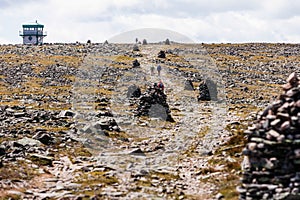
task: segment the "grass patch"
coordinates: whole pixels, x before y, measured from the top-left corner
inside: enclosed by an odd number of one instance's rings
[[[88,157],[92,156],[92,155],[88,150],[88,149],[81,145],[79,146],[78,146],[74,148],[72,148],[70,152],[72,156],[73,157],[75,158],[79,156]]]
[[[71,128],[58,126],[57,127],[47,126],[35,126],[34,128],[35,132],[37,129],[41,129],[45,130],[49,132],[55,132],[66,131],[70,129]]]
[[[180,178],[179,175],[165,172],[153,171],[154,172],[150,172],[149,176],[153,178],[154,177],[156,177],[164,181],[167,181],[176,180]]]
[[[191,72],[198,73],[199,71],[199,69],[191,68],[182,67],[178,68],[179,70],[180,71],[187,72]]]
[[[236,187],[239,183],[239,177],[237,176],[232,175],[221,181],[225,182],[227,184],[221,184],[219,192],[222,194],[223,194],[225,200],[238,200],[239,198],[239,194],[236,190]]]
[[[117,178],[113,176],[107,174],[109,173],[107,172],[93,171],[95,172],[90,172],[84,173],[78,178],[81,179],[74,182],[81,184],[84,187],[88,186],[90,187],[94,185],[97,185],[102,184],[103,186],[107,185],[111,185],[119,182]]]
[[[124,132],[123,131],[119,132],[113,131],[108,131],[109,137],[112,138],[124,141],[128,141],[129,136]]]
[[[11,163],[4,163],[4,166],[0,168],[0,180],[7,180],[5,179],[14,180],[31,180],[37,173],[33,168],[23,161],[19,160],[15,161],[17,162]]]
[[[21,195],[13,194],[6,194],[2,195],[4,196],[0,195],[0,199],[3,200],[21,200],[22,198],[22,196]]]
[[[131,61],[135,60],[135,58],[123,55],[119,55],[121,56],[117,56],[115,59],[116,62],[122,62]]]
[[[73,163],[76,161],[77,157],[91,157],[92,155],[92,154],[82,143],[78,142],[73,142],[70,144],[71,146],[70,148],[69,144],[67,147],[59,147],[59,143],[58,145],[57,143],[55,148],[59,150],[57,154],[55,155],[55,159],[59,159],[59,157],[66,156],[68,156],[72,163]]]

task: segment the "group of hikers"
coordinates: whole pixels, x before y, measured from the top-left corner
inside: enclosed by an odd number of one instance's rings
[[[153,86],[153,87],[161,90],[164,91],[164,85],[161,79],[158,83],[154,83]],[[158,76],[162,75],[161,74],[161,72],[162,68],[161,65],[158,65],[156,68]],[[150,68],[151,75],[152,77],[155,73],[155,67],[152,65]]]
[[[163,91],[164,91],[165,86],[164,85],[161,79],[158,83],[154,83],[153,86],[155,88],[157,88]],[[160,76],[160,74],[162,67],[159,65],[158,64],[156,68],[157,71],[157,75]],[[154,74],[155,68],[152,64],[150,68],[151,76],[155,75]]]

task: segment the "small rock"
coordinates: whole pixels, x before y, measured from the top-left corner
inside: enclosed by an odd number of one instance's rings
[[[46,145],[48,145],[52,144],[54,139],[47,133],[39,132],[34,136],[33,137],[33,138],[38,140],[42,143]]]
[[[39,141],[31,138],[25,137],[23,138],[18,140],[14,142],[14,145],[19,145],[24,146],[28,145],[31,146],[40,146],[43,144]]]
[[[2,144],[0,147],[0,156],[1,156],[5,155],[6,151],[4,146]]]
[[[136,148],[131,150],[130,150],[128,154],[138,156],[146,156],[146,155],[140,148]]]
[[[69,110],[63,110],[59,113],[58,117],[62,117],[60,118],[67,117],[74,117],[75,115],[75,113],[73,111]]]
[[[216,199],[219,200],[220,200],[224,198],[224,195],[220,193],[219,192],[216,196]]]

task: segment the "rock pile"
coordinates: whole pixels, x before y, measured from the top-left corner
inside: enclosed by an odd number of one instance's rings
[[[147,91],[139,98],[138,103],[138,107],[136,111],[136,115],[139,116],[146,116],[153,117],[172,122],[174,122],[174,120],[171,115],[171,110],[170,112],[169,106],[167,102],[167,96],[161,89],[156,86],[150,86],[152,87],[148,87]]]
[[[170,45],[170,40],[167,38],[165,42],[166,45]]]
[[[158,54],[158,58],[166,58],[166,56],[165,51],[161,50]]]
[[[216,83],[209,79],[207,79],[199,85],[199,92],[198,101],[209,101],[211,100],[216,101],[217,99],[217,93],[218,95],[217,87]]]
[[[148,44],[146,39],[143,39],[142,45],[143,43],[143,45],[147,45]]]
[[[140,51],[140,50],[137,44],[136,43],[133,47],[133,51]]]
[[[80,130],[80,132],[87,133],[94,133],[103,134],[107,136],[109,136],[108,132],[106,131],[115,131],[120,132],[120,129],[117,123],[114,118],[110,117],[101,117],[98,121],[88,124]]]
[[[237,188],[240,194],[240,199],[300,199],[300,124],[300,89],[299,80],[294,72],[287,78],[287,83],[283,87],[284,92],[279,97],[279,99],[266,108],[265,111],[259,114],[257,122],[253,126],[248,128],[245,133],[248,137],[248,143],[243,151],[244,159],[242,166],[243,172],[242,185]]]
[[[141,89],[137,86],[135,84],[130,86],[129,85],[127,92],[127,98],[137,98],[141,96]]]
[[[137,59],[135,59],[132,64],[133,67],[139,67],[140,65],[140,64]]]

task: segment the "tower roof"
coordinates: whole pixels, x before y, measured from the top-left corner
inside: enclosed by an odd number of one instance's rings
[[[21,26],[24,28],[44,28],[44,25],[40,24],[36,21],[34,23],[30,23],[24,24]]]

